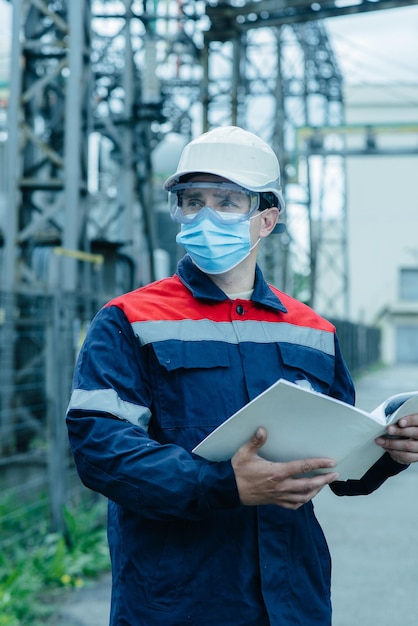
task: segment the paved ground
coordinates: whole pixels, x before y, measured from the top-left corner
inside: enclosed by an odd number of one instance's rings
[[[326,489],[315,500],[316,512],[326,534],[333,558],[333,597],[334,613],[333,626],[418,626],[418,467],[413,466],[399,476],[391,479],[374,494],[368,497],[338,498]],[[106,575],[95,583],[65,596],[53,626],[107,626],[109,613],[110,575]],[[418,366],[400,366],[377,370],[357,380],[357,406],[366,410],[371,410],[391,394],[418,389]]]
[[[389,480],[376,492],[367,497],[337,498],[328,490],[324,490],[315,500],[316,512],[326,534],[333,560],[332,592],[334,612],[333,626],[418,626],[418,545],[417,532],[418,510],[418,462],[400,475]],[[357,406],[366,410],[371,410],[390,395],[404,391],[418,390],[418,366],[400,366],[373,372],[357,381]]]

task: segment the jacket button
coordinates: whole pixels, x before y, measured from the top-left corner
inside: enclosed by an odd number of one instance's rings
[[[243,315],[244,313],[244,308],[240,303],[238,306],[237,304],[236,311],[238,315]]]

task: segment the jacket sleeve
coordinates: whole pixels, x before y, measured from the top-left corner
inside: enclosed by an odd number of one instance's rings
[[[200,519],[214,509],[238,507],[240,502],[231,462],[215,463],[195,459],[184,449],[173,444],[162,445],[149,437],[146,427],[150,417],[152,404],[145,357],[138,348],[137,340],[125,315],[117,306],[105,307],[97,316],[90,328],[76,364],[71,398],[67,414],[67,424],[71,449],[80,478],[87,487],[100,493],[124,507],[144,516],[159,520],[174,518]]]
[[[342,355],[340,346],[337,335],[335,335],[335,353],[334,376],[333,383],[329,393],[330,396],[351,405],[355,405],[355,389],[353,381],[347,366]]]
[[[381,458],[369,469],[361,479],[357,480],[337,481],[330,484],[330,488],[337,496],[342,496],[368,495],[379,488],[389,477],[396,475],[408,468],[408,465],[400,464],[393,460],[386,451]]]
[[[408,466],[400,464],[393,460],[388,453],[385,453],[366,473],[361,479],[357,480],[337,481],[330,484],[330,488],[336,495],[341,496],[367,495],[378,489],[389,477],[396,475],[408,467]],[[354,405],[355,401],[355,397],[354,386],[347,368],[342,357],[337,338],[336,339],[336,357],[335,380],[333,388],[330,395],[337,398]]]

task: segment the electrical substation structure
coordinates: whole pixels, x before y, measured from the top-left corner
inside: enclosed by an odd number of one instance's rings
[[[55,443],[47,461],[56,499],[53,518],[59,526],[61,505],[68,486],[59,468],[68,451],[62,425],[76,353],[92,315],[109,297],[148,282],[176,267],[175,226],[169,219],[161,183],[174,169],[181,149],[194,135],[218,125],[239,125],[260,135],[274,147],[281,163],[286,206],[287,234],[269,238],[260,258],[267,278],[280,288],[303,298],[332,317],[343,319],[349,311],[345,173],[346,142],[342,77],[322,19],[417,4],[410,1],[310,2],[303,0],[214,1],[186,0],[13,0],[10,88],[7,121],[5,197],[8,217],[0,224],[2,270],[0,342],[0,416],[1,448],[6,458],[29,450],[32,441],[48,431]],[[367,152],[368,128],[360,129]]]

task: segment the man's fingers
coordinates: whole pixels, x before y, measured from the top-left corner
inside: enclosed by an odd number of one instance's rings
[[[288,462],[279,462],[276,464],[268,461],[271,471],[277,465],[278,479],[280,480],[284,477],[298,477],[302,475],[311,476],[319,470],[333,469],[336,464],[336,460],[329,458],[311,458]],[[256,431],[251,438],[248,443],[243,445],[241,450],[245,455],[250,454],[257,454],[267,440],[267,431],[262,427],[258,427]]]
[[[286,463],[286,469],[289,476],[296,476],[310,474],[320,469],[331,469],[335,467],[336,463],[335,459],[327,458],[313,458],[309,459],[306,459],[294,461]]]

